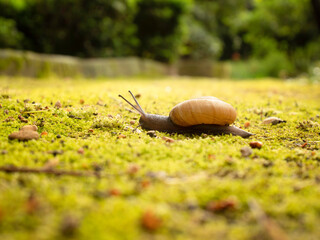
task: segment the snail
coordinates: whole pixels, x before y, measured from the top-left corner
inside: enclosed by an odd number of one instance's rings
[[[142,128],[148,130],[156,130],[161,132],[185,134],[199,134],[204,133],[214,135],[231,134],[236,136],[240,136],[244,138],[249,137],[253,134],[243,130],[234,126],[228,126],[236,120],[236,111],[231,105],[215,97],[202,97],[185,101],[178,104],[171,110],[169,116],[165,116],[153,114],[148,114],[144,112],[134,95],[129,91],[137,106],[134,105],[121,95],[118,95],[141,115],[139,123]]]

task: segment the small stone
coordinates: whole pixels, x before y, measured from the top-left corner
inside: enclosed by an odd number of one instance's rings
[[[271,117],[264,119],[262,123],[265,124],[270,124],[275,125],[281,123],[285,123],[286,121],[276,117]]]
[[[89,129],[88,131],[89,133],[93,133],[95,131],[93,129]]]
[[[7,109],[3,111],[5,115],[6,113],[6,116],[9,112],[9,109],[8,111]]]
[[[162,137],[162,139],[169,143],[171,143],[175,142],[175,140],[171,138],[167,137],[163,136],[165,137]]]
[[[162,221],[160,217],[156,215],[153,211],[149,210],[146,210],[142,215],[141,220],[141,224],[144,229],[150,231],[155,231],[161,227],[162,223]]]
[[[23,102],[26,103],[30,102],[30,99],[24,99]]]
[[[35,125],[27,125],[23,126],[20,130],[21,131],[37,131],[38,129],[39,128]]]
[[[104,106],[104,102],[101,100],[100,99],[97,103],[97,105],[102,106]]]
[[[82,99],[80,99],[79,103],[82,104],[84,104],[86,102]]]
[[[108,114],[107,117],[112,119],[114,117],[110,114]]]
[[[147,133],[148,136],[153,137],[157,137],[156,132],[153,130],[149,131]]]
[[[252,153],[252,149],[250,147],[246,146],[246,147],[241,148],[240,152],[241,152],[242,157],[247,157],[251,155]]]
[[[250,125],[250,121],[249,123],[248,121],[244,123],[244,128],[248,128]]]
[[[127,170],[127,173],[132,176],[133,175],[135,175],[139,170],[139,166],[135,164],[131,165],[130,165]]]
[[[84,149],[83,148],[79,148],[77,152],[82,155],[84,154]]]
[[[130,122],[131,125],[134,125],[135,123],[134,119],[133,121],[132,119]]]
[[[61,135],[57,134],[59,135],[56,135],[56,138],[61,138]]]
[[[261,149],[262,145],[263,145],[262,142],[258,141],[254,141],[249,143],[251,147],[252,148],[256,148]]]
[[[59,109],[60,107],[61,109],[62,105],[60,101],[59,100],[55,103],[54,107]]]
[[[120,139],[126,138],[126,135],[120,134],[120,136],[119,134],[117,138]]]
[[[16,139],[20,141],[26,141],[34,139],[39,139],[39,133],[35,131],[30,131],[30,130],[28,131],[24,131],[14,132],[8,136],[9,140],[13,140]]]

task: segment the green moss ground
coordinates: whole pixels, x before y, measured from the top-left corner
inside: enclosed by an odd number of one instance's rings
[[[40,169],[50,164],[58,170],[98,172],[102,177],[56,176],[46,174],[0,173],[0,240],[27,239],[210,239],[301,239],[320,239],[320,151],[320,86],[300,81],[285,82],[270,80],[233,82],[224,80],[174,78],[148,80],[144,79],[117,79],[93,80],[47,79],[37,80],[0,77],[0,166],[12,165]],[[137,94],[141,94],[140,103],[146,112],[167,115],[172,107],[181,101],[199,96],[215,96],[232,104],[237,109],[238,115],[235,125],[243,127],[245,122],[251,122],[247,130],[256,135],[248,139],[231,136],[188,136],[157,133],[158,139],[147,136],[146,131],[134,132],[130,129],[137,126],[137,116],[117,95],[121,94],[129,98],[128,89]],[[7,136],[27,124],[37,124],[39,133],[48,132],[39,139],[27,142],[9,141]],[[240,149],[255,140],[262,141],[262,149],[253,149],[253,154],[246,158],[241,156]],[[144,229],[141,219],[145,212],[152,212],[157,219],[149,218],[149,222],[155,221],[155,230]],[[208,211],[208,203],[231,202],[233,206],[222,211]],[[269,116],[276,116],[288,122],[277,125],[261,125],[262,120]],[[264,219],[255,207],[249,207],[255,202],[268,217]],[[163,136],[172,137],[176,142],[168,143],[163,140]],[[60,99],[63,108],[57,109],[53,106]],[[22,114],[29,123],[21,122],[17,117]],[[136,173],[131,173],[135,167],[139,168]],[[127,138],[118,138],[122,134]],[[136,124],[129,124],[134,119]]]

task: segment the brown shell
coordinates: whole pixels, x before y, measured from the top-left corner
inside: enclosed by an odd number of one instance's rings
[[[234,108],[229,104],[218,99],[214,97],[202,97],[200,98],[192,99],[180,103],[174,107],[171,111],[169,115],[171,120],[177,125],[186,127],[189,126],[203,124],[211,124],[222,125],[222,126],[231,124],[235,121],[236,117],[236,112]]]

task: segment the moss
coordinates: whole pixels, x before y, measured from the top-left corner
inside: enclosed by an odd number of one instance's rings
[[[0,166],[10,165],[41,169],[50,167],[58,170],[94,172],[98,177],[55,176],[47,174],[0,173],[0,239],[166,239],[257,239],[268,235],[268,229],[255,217],[257,212],[249,205],[254,199],[265,213],[291,239],[316,239],[320,234],[317,224],[320,220],[319,185],[320,142],[319,125],[319,98],[320,86],[299,81],[283,82],[267,79],[259,81],[214,81],[210,79],[156,79],[100,80],[92,81],[80,79],[61,80],[56,78],[45,78],[40,81],[22,78],[1,77],[0,82],[0,108]],[[239,113],[235,125],[243,127],[246,122],[251,122],[247,130],[255,134],[251,139],[229,136],[195,136],[173,135],[157,132],[157,137],[151,137],[144,131],[133,131],[138,125],[137,113],[128,111],[129,107],[117,94],[126,95],[129,88],[134,94],[140,94],[139,102],[146,112],[167,115],[173,106],[183,100],[199,96],[212,95],[233,104]],[[7,135],[27,124],[37,124],[41,139],[27,142],[9,141]],[[141,227],[141,216],[146,211],[153,211],[163,222],[156,231],[148,231]],[[215,201],[232,201],[236,207],[220,212],[208,211],[207,204]],[[254,149],[250,157],[242,157],[240,149],[253,141],[262,141],[262,149]],[[276,125],[262,125],[262,119],[273,115],[288,122]],[[163,136],[174,138],[174,143],[164,142]],[[17,117],[22,114],[29,122],[24,124]],[[59,100],[63,107],[58,109],[53,106]]]

